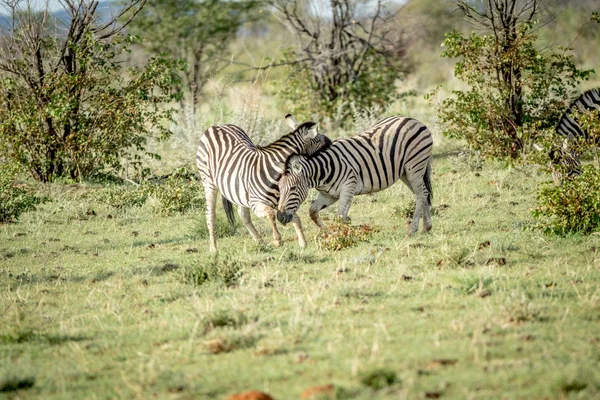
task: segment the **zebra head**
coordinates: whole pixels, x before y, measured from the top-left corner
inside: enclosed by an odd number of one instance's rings
[[[284,173],[279,181],[279,186],[280,194],[277,214],[277,218],[281,223],[285,225],[291,221],[294,215],[307,197],[311,186],[309,176],[309,167],[307,163],[307,158],[303,156],[294,156],[289,159]]]
[[[294,117],[290,114],[285,115],[285,121],[290,128],[294,130],[293,134],[298,133],[303,141],[302,149],[299,154],[308,155],[313,155],[329,147],[332,142],[327,136],[319,133],[317,124],[313,122],[306,122],[302,124],[298,124]]]

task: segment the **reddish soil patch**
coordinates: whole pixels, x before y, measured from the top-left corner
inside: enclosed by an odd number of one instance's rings
[[[229,400],[275,400],[269,395],[255,390],[251,390],[249,391],[240,393],[232,395],[227,399]]]
[[[334,385],[328,384],[329,385],[324,385],[308,388],[301,393],[301,398],[305,399],[309,399],[315,396],[334,396]]]

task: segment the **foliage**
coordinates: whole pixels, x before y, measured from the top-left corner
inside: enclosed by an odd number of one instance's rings
[[[365,109],[389,104],[396,94],[395,82],[407,70],[406,53],[407,43],[403,29],[403,21],[388,11],[381,0],[372,3],[367,6],[360,0],[344,0],[331,2],[329,7],[312,7],[310,2],[301,0],[282,1],[272,0],[273,5],[289,29],[295,33],[296,46],[286,49],[281,65],[290,65],[289,73],[279,94],[285,103],[285,109],[303,119],[313,118],[322,121],[329,117],[345,127],[351,121],[352,111],[350,105],[354,102],[357,109]]]
[[[317,245],[321,249],[333,251],[339,251],[356,245],[361,242],[368,241],[376,229],[368,225],[364,224],[365,225],[352,226],[348,224],[338,222],[330,225],[320,232],[316,239]]]
[[[443,101],[438,110],[438,116],[445,127],[444,134],[452,138],[465,139],[470,146],[488,157],[515,159],[520,155],[523,149],[535,139],[537,130],[554,127],[576,92],[577,85],[594,71],[578,69],[566,49],[537,49],[536,22],[531,19],[517,20],[516,16],[506,15],[512,24],[501,30],[496,24],[490,33],[464,35],[456,31],[448,33],[444,42],[443,57],[458,59],[453,72],[457,78],[469,85],[469,89],[453,91],[454,96]],[[482,27],[492,26],[480,21]]]
[[[352,109],[375,109],[385,107],[391,103],[396,95],[396,89],[395,82],[399,75],[398,69],[390,67],[386,62],[385,58],[374,52],[369,52],[364,56],[366,67],[356,75],[354,79],[343,84],[329,87],[323,87],[313,79],[311,72],[303,62],[290,67],[288,75],[279,94],[283,101],[284,108],[304,120],[313,118],[317,120],[332,119],[339,122],[344,127],[352,118]],[[284,57],[285,61],[294,60],[292,51],[286,51]]]
[[[203,89],[210,78],[227,64],[230,58],[226,54],[227,49],[242,26],[249,21],[256,19],[259,15],[258,11],[262,1],[254,0],[149,0],[130,25],[132,32],[145,38],[142,46],[153,54],[168,54],[175,58],[184,60],[188,66],[180,73],[182,80],[177,82],[177,90],[183,92],[185,88],[190,95],[193,115],[196,115]]]
[[[95,2],[82,2],[80,8],[72,10],[71,22],[74,26],[67,36],[51,34],[46,20],[41,21],[30,15],[1,37],[2,44],[13,57],[0,57],[0,150],[13,160],[25,167],[37,181],[50,182],[61,176],[79,180],[105,168],[120,169],[125,161],[139,167],[142,154],[159,157],[146,151],[146,145],[149,138],[167,139],[171,134],[164,124],[172,119],[173,109],[164,106],[179,96],[171,87],[178,81],[176,70],[181,68],[181,63],[162,56],[153,57],[144,66],[124,68],[123,56],[138,39],[134,37],[125,37],[115,32],[101,33],[94,24]],[[20,10],[13,10],[13,18],[18,18]],[[19,40],[24,35],[29,40]]]
[[[196,266],[185,268],[181,276],[183,282],[196,286],[200,286],[210,282],[222,284],[227,287],[233,287],[237,285],[243,273],[243,265],[235,260],[213,259],[212,260]]]
[[[549,184],[542,186],[537,196],[537,206],[533,211],[533,216],[540,220],[540,226],[548,233],[563,235],[574,233],[588,234],[592,232],[600,230],[600,174],[600,170],[590,166],[584,166],[582,174],[563,182],[562,186],[556,186]]]
[[[151,199],[151,208],[156,214],[167,215],[180,214],[202,208],[204,204],[204,198],[200,183],[184,166],[183,167],[164,177],[145,181],[137,186],[128,186],[118,185],[99,192],[96,198],[99,202],[106,204],[118,210],[141,206]]]
[[[43,200],[29,192],[31,191],[21,185],[16,185],[15,182],[19,170],[17,166],[9,163],[0,164],[0,222],[5,222],[15,220],[23,213],[35,210],[36,206]]]
[[[377,369],[364,374],[361,379],[361,383],[365,386],[369,387],[375,390],[379,390],[400,382],[396,372],[392,370],[388,369]]]

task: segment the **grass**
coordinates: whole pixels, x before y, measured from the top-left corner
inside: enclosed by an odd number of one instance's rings
[[[143,206],[117,213],[81,194],[96,188],[77,185],[49,187],[53,201],[22,217],[19,223],[0,225],[0,397],[59,399],[147,398],[212,399],[251,389],[265,391],[277,399],[298,399],[308,387],[333,384],[336,398],[361,399],[432,398],[516,398],[525,399],[600,398],[600,235],[551,237],[529,228],[536,187],[545,177],[533,168],[507,169],[498,164],[480,164],[460,154],[436,154],[433,179],[435,194],[433,232],[406,238],[409,192],[401,183],[382,193],[356,198],[350,212],[352,224],[373,227],[369,237],[342,251],[321,250],[315,243],[317,234],[304,205],[300,212],[309,241],[308,249],[299,250],[292,227],[281,228],[286,244],[281,248],[256,246],[244,228],[219,239],[220,255],[209,255],[207,239],[199,238],[198,215],[156,216]],[[269,240],[270,234],[266,221],[257,221],[260,232]],[[325,211],[331,221],[335,213]]]

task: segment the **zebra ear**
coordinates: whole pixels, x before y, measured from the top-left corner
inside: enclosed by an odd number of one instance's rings
[[[294,117],[290,114],[287,114],[285,117],[286,124],[293,130],[295,130],[298,126],[298,124]]]
[[[318,133],[318,125],[316,124],[311,128],[308,130],[306,137],[309,139],[313,139],[317,137]]]
[[[295,158],[291,160],[290,166],[292,170],[295,174],[300,174],[302,171],[302,166],[299,160],[300,159]]]

